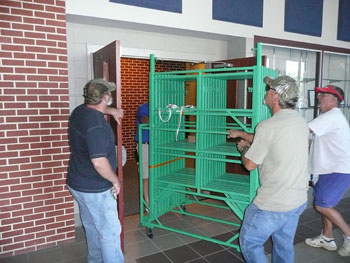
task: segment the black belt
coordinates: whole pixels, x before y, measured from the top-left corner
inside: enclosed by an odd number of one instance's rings
[[[144,142],[141,144],[149,144],[149,142]]]

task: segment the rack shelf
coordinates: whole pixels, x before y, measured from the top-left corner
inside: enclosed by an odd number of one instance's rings
[[[208,153],[212,153],[230,156],[240,156],[240,154],[237,150],[236,145],[236,143],[228,142],[215,145],[210,147],[206,149],[198,149],[196,148],[196,144],[193,142],[189,142],[185,140],[182,141],[172,142],[160,145],[159,144],[156,148],[159,150],[165,150],[171,152],[177,151]],[[166,153],[165,151],[160,151],[157,153],[161,154]]]
[[[229,173],[224,173],[206,184],[200,187],[199,186],[200,190],[212,191],[213,192],[233,195],[240,196],[242,201],[249,203],[249,176]],[[196,188],[196,181],[195,170],[192,168],[185,168],[168,174],[156,180],[160,185],[156,187],[160,187],[164,184],[166,184],[166,188],[168,189],[175,185],[180,186],[187,188]],[[235,201],[235,198],[231,199]]]
[[[167,183],[173,185],[171,184],[187,187],[194,188],[195,186],[195,169],[193,168],[182,168],[184,169],[177,170],[159,178],[157,182],[163,183]]]

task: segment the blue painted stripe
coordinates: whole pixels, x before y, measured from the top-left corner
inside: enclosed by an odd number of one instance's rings
[[[322,33],[322,28],[323,6],[323,0],[285,0],[285,26],[284,24],[285,31],[290,32],[320,37]]]
[[[339,4],[338,21],[338,26],[337,39],[340,40],[345,41],[349,41],[350,43],[350,0],[339,0]]]
[[[165,11],[178,13],[182,13],[182,0],[110,0],[110,2],[135,6],[147,8],[160,10]]]
[[[263,0],[213,0],[212,15],[213,19],[223,21],[254,26],[258,27],[262,27],[263,23]]]

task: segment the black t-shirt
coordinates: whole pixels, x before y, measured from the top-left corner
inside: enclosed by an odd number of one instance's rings
[[[111,127],[105,119],[104,114],[96,110],[86,107],[86,105],[82,104],[75,109],[70,116],[69,127],[69,139],[71,154],[67,177],[67,185],[75,190],[83,192],[102,192],[107,190],[112,187],[112,183],[100,176],[93,166],[91,159],[102,157],[106,157],[109,161],[113,169],[116,170],[117,166],[116,159],[115,140],[113,131]]]

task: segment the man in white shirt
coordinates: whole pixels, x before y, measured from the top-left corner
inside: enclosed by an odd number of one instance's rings
[[[240,232],[240,247],[246,263],[264,263],[268,262],[264,252],[264,244],[271,235],[273,242],[272,263],[294,263],[294,251],[293,242],[300,215],[306,207],[309,174],[307,170],[308,154],[308,142],[309,130],[306,122],[297,112],[293,110],[298,99],[299,90],[294,79],[287,76],[282,76],[276,79],[267,78],[263,79],[267,85],[267,90],[264,102],[271,110],[273,116],[259,123],[255,131],[255,135],[235,130],[230,131],[230,137],[239,137],[243,139],[236,145],[241,153],[244,166],[249,170],[253,170],[259,166],[259,172],[260,186],[252,203],[246,209]]]
[[[342,198],[350,185],[350,131],[349,124],[345,117],[338,107],[340,103],[344,100],[344,93],[342,89],[336,86],[330,85],[322,88],[316,88],[317,97],[319,102],[320,115],[308,124],[310,130],[314,135],[314,140],[311,146],[310,157],[310,173],[319,175],[319,179],[314,188],[314,201],[315,209],[322,215],[323,230],[320,236],[313,238],[307,238],[304,242],[311,247],[321,247],[327,250],[337,250],[337,246],[333,237],[333,224],[339,227],[344,236],[344,243],[338,252],[341,256],[350,256],[350,227],[345,221],[339,212],[334,208]]]

